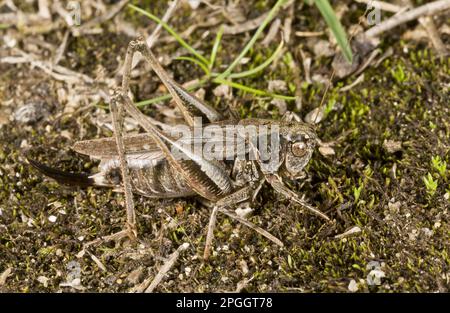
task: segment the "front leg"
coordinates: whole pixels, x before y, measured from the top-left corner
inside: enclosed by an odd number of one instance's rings
[[[267,182],[273,187],[275,191],[281,194],[287,198],[295,202],[312,213],[326,220],[326,221],[330,221],[329,217],[317,209],[313,207],[300,198],[297,194],[284,185],[284,184],[279,177],[273,174],[267,174],[265,177]]]

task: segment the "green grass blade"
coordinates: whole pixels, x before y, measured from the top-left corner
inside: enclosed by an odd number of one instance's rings
[[[161,96],[137,102],[134,104],[138,107],[142,107],[160,102],[171,99],[173,97],[169,94],[167,94]]]
[[[265,91],[253,88],[234,82],[227,80],[219,78],[217,78],[213,80],[215,83],[228,85],[228,86],[242,90],[256,95],[263,96],[269,96],[269,97],[281,99],[286,100],[295,100],[296,98],[297,97],[281,95],[267,92]]]
[[[328,0],[315,0],[315,4],[321,13],[327,24],[330,28],[337,41],[337,42],[340,47],[342,51],[344,56],[349,63],[352,63],[353,57],[352,52],[349,45],[345,31],[342,26],[340,22],[336,16]]]
[[[283,39],[275,51],[266,61],[252,69],[238,73],[234,73],[229,75],[228,77],[231,78],[241,78],[253,75],[261,71],[272,63],[273,61],[278,55],[281,51],[283,47]]]
[[[210,71],[208,67],[197,59],[191,57],[183,56],[179,56],[181,57],[176,57],[175,60],[182,60],[189,61],[196,64],[197,65],[204,71],[206,76],[210,76]]]
[[[151,19],[157,23],[161,24],[164,29],[171,35],[186,49],[191,53],[196,56],[199,60],[207,66],[209,65],[209,61],[205,58],[202,55],[186,42],[185,42],[177,32],[166,23],[160,19],[156,16],[134,5],[130,4],[128,4],[129,7],[134,10],[146,16]]]
[[[240,62],[244,58],[247,53],[253,46],[257,40],[259,36],[263,31],[268,24],[275,16],[280,8],[287,0],[278,0],[269,12],[267,16],[261,24],[251,39],[246,45],[239,55],[225,71],[221,74],[220,74],[218,78],[222,79],[226,78],[230,75],[232,71]]]
[[[217,53],[219,48],[223,33],[223,26],[221,26],[216,36],[213,47],[211,53],[209,65],[209,69],[211,70],[213,69],[216,58]]]

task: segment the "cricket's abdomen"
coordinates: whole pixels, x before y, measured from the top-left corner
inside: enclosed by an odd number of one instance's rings
[[[128,160],[130,177],[132,182],[133,192],[147,197],[156,198],[171,198],[191,196],[197,194],[188,185],[183,177],[171,166],[167,160],[164,159],[150,164]],[[122,176],[118,160],[103,160],[100,166],[101,171],[92,177],[97,185],[106,186],[111,186],[120,190],[122,185]]]

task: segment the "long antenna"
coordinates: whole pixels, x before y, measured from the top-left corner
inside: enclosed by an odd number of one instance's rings
[[[314,125],[315,123],[316,125],[318,117],[322,114],[321,113],[324,108],[324,104],[325,98],[329,90],[335,75],[335,69],[333,69],[332,73],[328,82],[320,103],[319,108],[314,118]],[[364,13],[359,19],[359,21],[357,25],[360,26],[364,20],[363,17],[367,17],[366,16],[369,11],[369,8],[371,8],[374,1],[372,0],[368,3],[368,4]],[[354,34],[350,34],[350,36],[347,42],[347,45],[350,45],[350,50],[351,48],[351,42],[354,37],[355,37],[356,33],[356,31]]]

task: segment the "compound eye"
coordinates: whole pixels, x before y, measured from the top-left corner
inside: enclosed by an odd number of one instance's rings
[[[294,156],[298,157],[302,157],[306,155],[308,151],[307,146],[304,142],[297,142],[292,144],[291,150]]]

